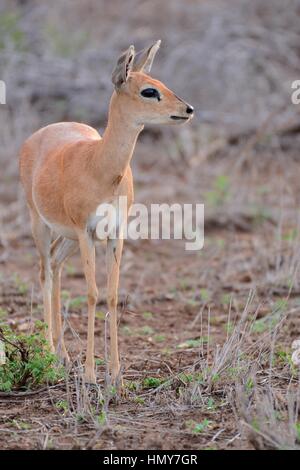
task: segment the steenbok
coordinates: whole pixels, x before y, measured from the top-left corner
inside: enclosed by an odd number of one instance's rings
[[[127,208],[117,218],[119,237],[107,236],[107,299],[110,322],[110,367],[112,383],[118,384],[120,377],[117,331],[117,314],[119,271],[123,243],[122,228],[133,200],[133,184],[130,163],[138,136],[147,123],[166,124],[187,122],[193,117],[193,107],[178,97],[162,83],[148,75],[161,42],[157,42],[136,55],[133,45],[121,55],[112,74],[112,82],[115,88],[110,101],[108,123],[102,139],[96,130],[82,123],[66,122],[52,124],[39,130],[26,140],[21,149],[20,160],[20,173],[30,212],[33,236],[40,256],[40,280],[43,293],[44,319],[47,325],[47,337],[50,346],[65,362],[69,359],[63,340],[60,297],[62,267],[67,258],[79,248],[87,286],[88,320],[87,348],[85,366],[85,380],[90,383],[96,383],[94,365],[94,333],[95,311],[98,294],[95,278],[95,243],[97,239],[97,209],[104,203],[114,204],[118,208],[118,197],[127,196]]]

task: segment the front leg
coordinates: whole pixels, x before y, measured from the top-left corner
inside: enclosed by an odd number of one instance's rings
[[[118,239],[108,239],[107,244],[107,276],[108,280],[107,289],[107,301],[110,318],[110,365],[112,384],[117,384],[121,378],[120,375],[120,366],[118,348],[118,336],[117,313],[118,295],[119,275],[119,271],[123,245],[123,238]]]
[[[95,247],[93,241],[85,231],[79,235],[79,242],[81,257],[85,275],[87,285],[88,307],[88,324],[87,345],[87,349],[85,367],[85,382],[96,384],[94,354],[95,312],[98,295],[98,292],[95,279]]]

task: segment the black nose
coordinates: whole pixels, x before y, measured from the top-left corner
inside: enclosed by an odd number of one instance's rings
[[[186,109],[186,113],[188,114],[192,114],[194,112],[194,108],[190,105],[188,105]]]

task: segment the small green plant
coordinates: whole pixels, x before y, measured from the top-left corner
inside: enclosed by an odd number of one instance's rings
[[[273,330],[277,324],[279,320],[279,316],[277,315],[271,315],[266,317],[256,320],[253,324],[251,328],[252,332],[255,333],[263,333],[267,331]]]
[[[194,375],[190,373],[185,373],[183,372],[179,374],[178,378],[185,384],[192,383],[194,380]]]
[[[0,18],[0,49],[3,49],[7,43],[11,44],[18,50],[24,50],[24,32],[20,29],[19,24],[20,17],[19,13],[15,12],[8,12],[6,13],[2,12]]]
[[[13,278],[14,283],[17,289],[18,293],[23,295],[27,293],[29,289],[29,287],[27,283],[22,279],[18,273],[14,273]]]
[[[86,416],[82,413],[77,413],[76,416],[76,420],[78,424],[82,424],[86,422]]]
[[[105,320],[106,314],[102,311],[97,311],[95,315],[97,319],[98,318],[100,320]]]
[[[282,240],[291,241],[295,241],[298,237],[299,233],[297,229],[295,228],[293,228],[284,233],[282,237],[284,239]]]
[[[289,364],[290,366],[291,360],[291,354],[290,354],[283,350],[280,350],[276,352],[277,358],[279,361],[280,362],[284,364]]]
[[[249,393],[252,392],[252,391],[254,387],[254,382],[253,378],[249,377],[248,378],[245,384],[246,391]]]
[[[164,347],[161,351],[162,354],[168,356],[170,356],[172,353],[172,349],[168,347]]]
[[[221,298],[221,302],[222,306],[226,307],[230,305],[231,299],[231,294],[224,293]]]
[[[165,335],[161,334],[157,334],[159,335],[155,335],[153,339],[155,340],[153,341],[160,342],[164,342],[166,339]]]
[[[65,302],[70,299],[70,292],[66,290],[63,289],[61,292],[61,295],[64,302]]]
[[[225,326],[226,333],[228,334],[232,334],[234,330],[235,325],[231,322],[228,322]]]
[[[220,374],[216,373],[212,375],[211,378],[212,383],[214,383],[214,384],[218,382],[221,378]]]
[[[253,333],[263,333],[269,329],[268,320],[267,322],[265,318],[263,318],[255,321],[252,326],[251,329]]]
[[[87,35],[86,31],[80,31],[76,30],[71,33],[66,34],[65,29],[60,28],[55,24],[50,22],[45,26],[45,31],[47,38],[47,40],[54,53],[62,57],[68,58],[76,56],[79,50],[83,50],[87,43]]]
[[[134,398],[134,402],[139,405],[143,405],[145,402],[145,400],[141,397],[138,396]]]
[[[295,424],[296,434],[296,438],[299,443],[300,441],[300,422],[299,422]]]
[[[16,427],[19,430],[27,430],[31,429],[31,425],[28,423],[22,420],[13,419],[11,422],[15,428]]]
[[[108,389],[108,393],[109,393],[111,397],[115,397],[117,394],[117,389],[116,387],[112,385],[112,387],[111,385]]]
[[[126,383],[126,388],[131,391],[137,391],[139,387],[139,386],[138,382],[134,381],[129,381],[127,382]]]
[[[203,422],[198,423],[193,420],[190,420],[186,422],[187,427],[188,427],[193,434],[199,434],[206,430],[208,428],[209,428],[212,423],[212,421],[211,421],[206,418],[202,421]]]
[[[210,396],[207,402],[207,410],[211,411],[215,411],[216,409],[216,407],[215,400],[211,397]]]
[[[35,331],[29,335],[21,334],[16,334],[10,327],[1,325],[0,330],[0,339],[5,347],[5,362],[0,368],[0,390],[8,392],[14,389],[27,388],[32,388],[43,383],[54,383],[63,377],[63,368],[57,365],[57,358],[50,350],[47,342],[45,338],[45,325],[41,322],[36,322]]]
[[[196,348],[200,347],[200,346],[208,341],[207,337],[200,337],[202,338],[189,339],[182,343],[177,346],[177,348],[181,349]]]
[[[213,184],[213,189],[210,191],[206,193],[206,200],[208,204],[215,207],[220,206],[229,198],[230,181],[227,175],[219,175],[215,180]]]
[[[271,314],[257,320],[252,324],[251,329],[253,333],[263,333],[267,331],[273,330],[279,322],[282,315],[287,309],[288,303],[286,299],[280,299],[276,301],[272,310]]]
[[[283,350],[280,350],[276,352],[276,358],[274,362],[277,360],[278,363],[284,366],[288,366],[290,369],[292,376],[297,377],[298,373],[297,367],[295,365],[292,360],[292,356],[290,352],[287,352]]]
[[[190,283],[188,279],[182,279],[180,282],[180,286],[181,290],[189,290],[191,287]]]
[[[144,388],[156,388],[165,382],[163,381],[165,380],[158,378],[152,377],[148,377],[143,380],[143,384]]]
[[[5,319],[6,321],[7,315],[8,317],[8,313],[5,309],[1,308],[0,309],[0,326],[1,324]]]
[[[144,319],[151,319],[153,316],[152,312],[148,311],[144,311],[146,312],[142,312],[144,313],[142,314]]]
[[[199,304],[199,302],[193,298],[189,299],[187,299],[187,304],[193,306],[198,306]]]
[[[258,205],[254,204],[252,205],[251,206],[251,213],[253,220],[253,225],[258,226],[262,225],[265,221],[272,220],[272,215],[269,210],[269,209],[261,205]]]
[[[283,313],[287,310],[288,304],[288,303],[287,299],[280,299],[276,301],[273,309],[272,310],[272,314],[279,313]]]
[[[96,358],[95,360],[95,364],[98,366],[101,366],[106,364],[106,363],[105,359],[100,358]]]
[[[132,336],[133,335],[133,331],[132,330],[129,326],[126,325],[122,327],[122,331],[124,335],[128,336]]]
[[[210,301],[211,297],[211,293],[206,289],[205,288],[201,288],[200,291],[200,295],[201,299],[203,302],[207,302]]]
[[[97,417],[97,423],[101,426],[105,425],[106,423],[107,417],[106,419],[106,414],[104,410],[103,409]]]
[[[145,326],[139,329],[139,334],[143,335],[144,336],[149,336],[153,334],[154,333],[154,329],[151,327],[147,325],[145,325]]]
[[[217,246],[219,249],[223,249],[224,248],[226,243],[225,239],[221,238],[219,238],[215,240],[216,247]]]
[[[66,414],[69,409],[68,403],[67,400],[61,400],[57,402],[56,401],[55,406],[58,410],[63,411],[64,414]]]
[[[66,268],[67,275],[70,277],[74,276],[74,275],[76,272],[76,268],[71,264],[66,264],[65,268]]]
[[[199,384],[203,383],[203,377],[201,373],[197,372],[189,373],[183,372],[179,374],[178,377],[182,383],[183,382],[186,385],[192,383],[199,383]]]
[[[252,428],[257,432],[261,431],[260,430],[260,426],[258,421],[256,417],[254,418],[253,419],[251,423]]]
[[[86,304],[87,300],[86,296],[79,296],[70,300],[69,307],[72,308],[80,308]]]

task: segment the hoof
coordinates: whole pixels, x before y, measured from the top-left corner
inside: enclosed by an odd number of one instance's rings
[[[56,353],[61,362],[65,365],[69,365],[71,361],[70,362],[70,358],[67,352],[65,351],[57,351]]]
[[[72,364],[71,363],[69,356],[67,354],[66,356],[58,355],[59,359],[59,360],[64,367],[68,367]]]
[[[56,349],[56,354],[58,357],[60,361],[64,366],[67,366],[71,364],[70,358],[67,351],[65,347],[57,346]]]
[[[97,394],[99,390],[98,385],[95,383],[87,382],[85,379],[84,384],[85,388],[89,393],[90,391],[93,395],[97,395]]]
[[[85,372],[84,377],[84,381],[86,385],[95,385],[97,384],[96,379],[96,377],[94,373],[89,373]]]
[[[119,370],[117,374],[113,373],[112,372],[111,379],[111,386],[115,387],[117,391],[120,391],[124,386],[123,378],[120,371]]]

